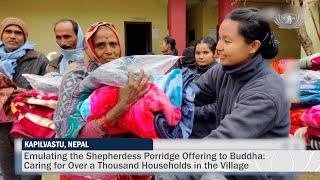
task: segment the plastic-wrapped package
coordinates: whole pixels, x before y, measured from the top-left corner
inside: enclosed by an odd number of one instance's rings
[[[22,76],[24,76],[30,84],[32,88],[36,90],[45,92],[47,93],[58,94],[60,85],[62,80],[62,76],[59,73],[55,72],[50,72],[52,73],[48,73],[43,76],[32,74],[22,74]]]
[[[143,69],[145,73],[150,75],[150,82],[153,82],[153,79],[159,75],[165,74],[176,62],[180,58],[179,56],[165,55],[136,55],[132,56],[125,56],[117,59],[108,63],[102,65],[98,68],[92,72],[85,78],[81,84],[82,87],[86,89],[96,89],[101,87],[104,85],[108,85],[118,87],[125,86],[128,82],[129,71],[133,71],[135,78],[139,75],[141,69]]]

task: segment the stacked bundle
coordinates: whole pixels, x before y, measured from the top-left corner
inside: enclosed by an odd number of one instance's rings
[[[301,59],[300,58],[298,62],[301,69],[299,71],[299,102],[293,102],[290,111],[290,117],[291,121],[290,134],[291,136],[303,138],[306,140],[307,146],[312,149],[320,149],[320,70],[320,53],[318,53]],[[285,74],[287,70],[286,65],[287,62],[292,61],[292,58],[288,59],[277,60],[272,63],[272,67],[280,74]]]
[[[108,134],[119,134],[129,132],[133,133],[135,136],[143,138],[188,138],[191,133],[193,123],[194,109],[193,101],[194,99],[196,89],[192,85],[192,79],[186,69],[183,70],[175,69],[166,75],[158,76],[153,83],[150,83],[150,90],[130,108],[120,120],[114,125],[108,128]],[[80,114],[84,120],[89,121],[99,118],[106,114],[118,101],[118,87],[110,86],[104,86],[97,89],[85,100],[83,102],[80,109]],[[91,86],[97,83],[84,80],[83,82],[92,83],[92,85],[83,85],[80,87],[93,87]]]
[[[12,101],[11,105],[11,109],[15,117],[14,125],[11,131],[12,136],[16,138],[50,138],[54,137],[55,133],[55,127],[53,123],[53,118],[54,112],[57,106],[58,96],[34,90],[31,90],[20,94]]]

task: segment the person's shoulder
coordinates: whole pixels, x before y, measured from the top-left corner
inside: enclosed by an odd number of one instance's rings
[[[269,72],[264,73],[258,78],[250,82],[246,85],[246,92],[250,94],[254,94],[258,93],[259,94],[263,94],[267,97],[268,97],[272,99],[276,102],[280,101],[284,101],[285,93],[285,86],[283,80],[280,75],[271,71],[267,71]]]
[[[50,65],[56,68],[60,66],[59,65],[63,57],[63,55],[61,55],[53,59],[49,62],[49,66]]]
[[[27,50],[26,52],[26,56],[33,57],[38,57],[43,56],[45,55],[40,52],[35,50]]]
[[[37,59],[39,60],[48,62],[49,61],[47,57],[42,53],[38,51],[34,50],[27,50],[26,53],[22,58],[26,60],[29,59]]]
[[[64,74],[66,75],[67,74],[71,73],[76,70],[81,70],[85,71],[86,67],[82,64],[80,63],[74,62],[70,64],[69,65],[66,70]]]

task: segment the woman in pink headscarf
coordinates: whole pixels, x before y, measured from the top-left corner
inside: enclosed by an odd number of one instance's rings
[[[126,86],[119,88],[119,95],[117,104],[112,108],[102,117],[89,122],[87,122],[81,117],[79,109],[79,103],[82,103],[85,97],[81,94],[83,90],[79,88],[79,84],[86,76],[90,72],[94,71],[99,65],[107,63],[121,57],[121,47],[118,33],[112,24],[105,22],[100,22],[92,25],[88,30],[85,38],[87,47],[84,54],[84,60],[83,64],[71,64],[68,68],[65,74],[62,82],[59,96],[58,107],[55,113],[54,119],[57,133],[57,137],[76,138],[97,138],[112,137],[106,133],[107,128],[116,123],[126,112],[132,105],[148,92],[150,88],[148,84],[149,76],[145,77],[142,69],[138,78],[135,81],[131,72],[129,76],[129,81]],[[126,176],[104,175],[79,176],[71,175],[62,175],[60,179],[88,179],[117,179],[150,179],[152,176]],[[85,92],[90,95],[90,92]]]

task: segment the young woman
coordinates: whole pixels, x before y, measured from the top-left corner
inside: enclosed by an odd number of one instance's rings
[[[266,59],[270,59],[276,56],[278,52],[277,42],[274,38],[273,32],[271,32],[268,22],[264,20],[257,9],[249,8],[241,8],[230,12],[222,23],[219,30],[219,40],[216,48],[220,59],[220,63],[209,70],[198,79],[197,83],[201,90],[201,92],[198,97],[205,103],[217,102],[216,111],[216,119],[214,123],[214,128],[208,136],[210,138],[266,138],[287,137],[289,133],[289,127],[290,123],[289,116],[289,109],[290,105],[284,93],[284,85],[281,78],[272,68],[268,63]]]
[[[169,36],[165,37],[162,41],[162,43],[160,47],[160,50],[163,55],[172,55],[177,56],[178,54],[178,50],[176,48],[176,42],[174,38]],[[172,69],[181,68],[181,64],[179,60],[168,70],[169,73]]]
[[[162,41],[162,43],[160,47],[161,53],[165,55],[178,55],[178,52],[175,46],[176,46],[176,42],[174,38],[169,36],[165,37]]]
[[[284,93],[284,84],[281,78],[272,68],[268,63],[266,59],[270,59],[276,56],[278,52],[277,43],[270,29],[268,22],[264,20],[257,9],[249,8],[239,8],[228,14],[220,26],[219,33],[219,40],[216,48],[220,59],[220,64],[216,65],[201,76],[196,82],[202,92],[196,98],[204,104],[208,104],[216,102],[216,115],[213,124],[214,128],[206,138],[239,138],[273,138],[288,137],[290,124],[289,115],[289,109],[290,105]],[[235,179],[239,180],[256,179],[296,179],[295,175],[291,176],[269,176],[261,174],[254,176],[246,176],[243,174],[240,176],[226,176],[226,179]],[[182,177],[169,175],[163,175],[162,179],[201,179],[201,177],[195,176]]]
[[[194,52],[197,65],[196,71],[200,74],[202,74],[215,65],[216,63],[214,56],[216,48],[216,42],[210,37],[207,36],[200,39],[195,46]]]
[[[207,105],[203,105],[199,102],[195,110],[195,114],[192,133],[189,138],[202,138],[208,135],[214,127],[214,121],[216,112],[215,111],[215,103],[212,103]],[[216,50],[216,42],[210,37],[207,36],[202,38],[196,43],[194,50],[194,54],[196,63],[196,70],[195,68],[196,73],[200,74],[200,75],[204,74],[207,70],[211,69],[216,63],[214,55]]]

